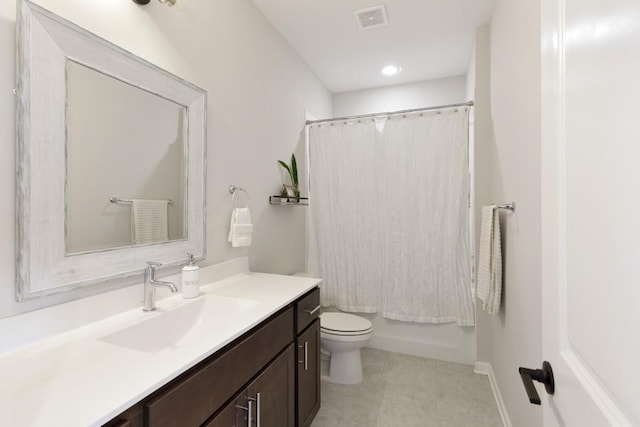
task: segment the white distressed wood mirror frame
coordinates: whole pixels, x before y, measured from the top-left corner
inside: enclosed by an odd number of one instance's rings
[[[192,253],[200,260],[206,255],[205,245],[206,92],[136,56],[26,0],[18,1],[17,96],[17,169],[16,200],[17,218],[16,297],[18,301],[67,292],[81,292],[101,286],[113,288],[125,278],[142,273],[147,261],[157,261],[169,266],[185,262],[187,253]],[[65,245],[66,125],[66,63],[69,59],[184,106],[187,112],[185,155],[186,162],[185,175],[186,188],[185,213],[187,224],[187,238],[166,243],[111,249],[96,252],[67,255]]]

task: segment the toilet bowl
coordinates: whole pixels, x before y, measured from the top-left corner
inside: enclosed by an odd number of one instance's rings
[[[325,312],[320,315],[320,325],[321,349],[325,362],[329,355],[328,375],[323,378],[330,382],[342,384],[356,384],[362,381],[363,377],[360,349],[368,343],[372,335],[373,327],[370,321],[364,318],[351,314],[335,312]]]

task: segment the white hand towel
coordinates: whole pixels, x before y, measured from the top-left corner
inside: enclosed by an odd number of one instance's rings
[[[168,235],[168,200],[155,200],[133,199],[131,212],[132,216],[131,235],[133,245],[165,242],[169,240]]]
[[[495,205],[483,206],[477,275],[477,293],[478,297],[483,303],[483,309],[490,314],[494,315],[498,313],[500,308],[502,289],[502,260],[499,215]]]
[[[248,207],[236,208],[232,211],[228,241],[232,243],[232,247],[242,247],[251,245],[251,238],[253,226],[251,222],[251,216]]]

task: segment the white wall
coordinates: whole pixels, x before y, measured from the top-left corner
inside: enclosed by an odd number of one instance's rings
[[[453,77],[385,87],[333,94],[333,113],[334,117],[393,111],[462,102],[467,101],[466,94],[466,76]]]
[[[476,221],[476,226],[474,235],[475,241],[479,243],[480,231],[480,223],[482,207],[492,203],[491,184],[492,167],[491,163],[492,155],[495,150],[494,145],[493,124],[491,116],[490,91],[490,26],[486,25],[477,29],[476,34],[475,54],[473,59],[475,72],[474,91],[475,106],[474,111],[474,173],[475,191],[474,206]],[[491,318],[480,311],[476,311],[476,338],[477,360],[485,362],[491,360],[492,351]],[[476,261],[479,249],[476,244],[475,254]],[[476,308],[481,308],[481,303],[477,302]]]
[[[475,96],[476,82],[476,51],[477,49],[474,43],[474,46],[468,66],[466,75],[465,76],[465,89],[466,99],[473,100]]]
[[[490,117],[476,117],[476,126],[483,122],[487,133],[493,123],[493,139],[489,144],[491,179],[490,201],[500,203],[516,201],[518,207],[514,214],[502,213],[503,262],[504,274],[503,301],[500,314],[492,318],[483,312],[478,312],[478,338],[483,341],[489,335],[489,349],[482,342],[478,349],[479,361],[491,364],[512,425],[522,427],[542,425],[541,407],[529,404],[518,371],[519,366],[540,367],[542,362],[541,349],[541,254],[540,171],[541,99],[540,52],[541,42],[540,19],[540,2],[527,0],[497,0],[490,29],[490,81],[488,86],[490,94]]]
[[[182,1],[172,9],[153,1],[143,8],[129,0],[113,1],[39,0],[37,3],[159,66],[203,88],[208,91],[207,228],[207,258],[203,266],[241,256],[249,256],[251,270],[287,273],[299,271],[304,267],[304,209],[268,206],[268,196],[277,192],[281,184],[276,159],[289,159],[291,152],[302,147],[305,109],[322,118],[331,115],[331,97],[327,90],[249,0]],[[15,225],[14,214],[15,158],[14,105],[12,91],[15,86],[15,1],[2,1],[0,7],[0,92],[0,143],[3,154],[0,158],[0,193],[5,194],[0,213],[0,318],[41,307],[45,304],[39,300],[16,303],[14,299]],[[231,183],[247,188],[251,198],[252,217],[255,226],[253,247],[232,249],[226,239],[232,205],[228,187]],[[64,295],[50,300],[56,302],[65,301],[68,297]],[[131,306],[139,305],[139,300],[132,300]]]
[[[374,323],[374,334],[368,346],[373,348],[469,364],[475,362],[474,351],[475,339],[473,327],[462,327],[455,324],[421,324],[385,319],[378,315],[360,314]],[[448,78],[387,87],[334,94],[333,99],[334,116],[345,116],[416,108],[464,102],[468,101],[465,76]]]

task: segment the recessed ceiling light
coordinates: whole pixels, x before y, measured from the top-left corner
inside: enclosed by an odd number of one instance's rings
[[[398,74],[401,70],[401,68],[397,66],[391,65],[386,65],[382,70],[382,74],[386,75],[387,76],[392,76]]]

